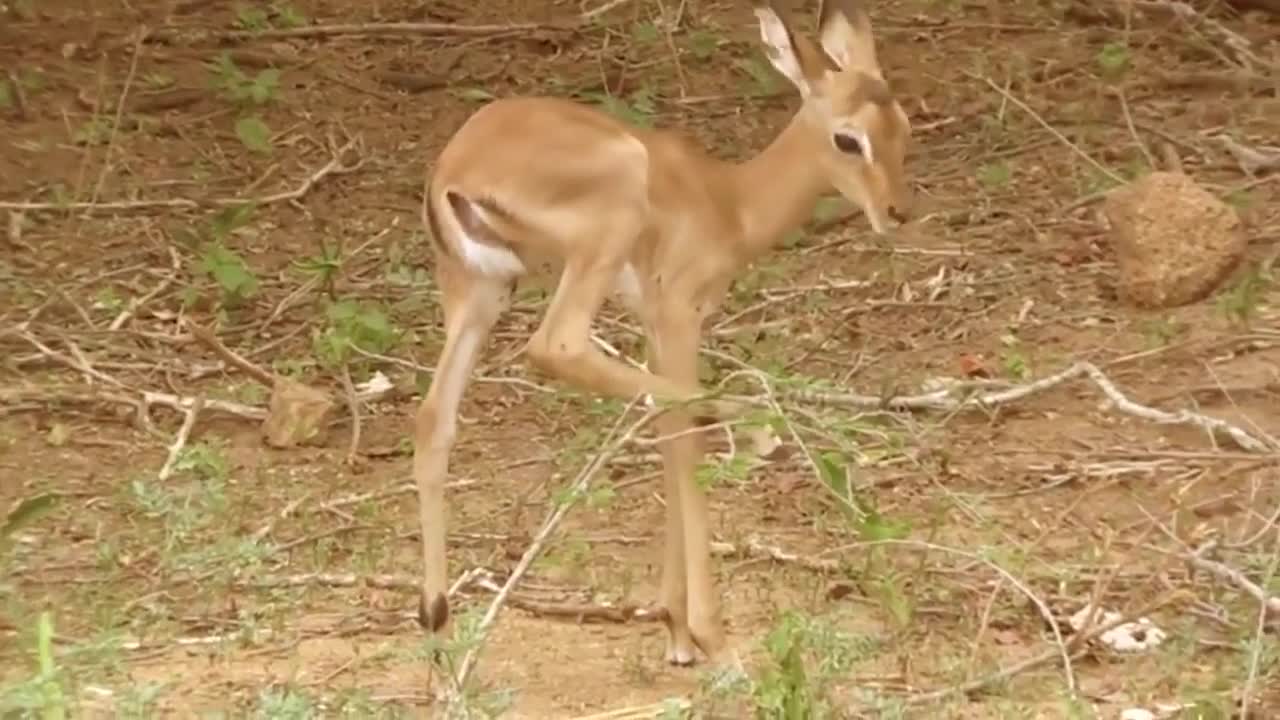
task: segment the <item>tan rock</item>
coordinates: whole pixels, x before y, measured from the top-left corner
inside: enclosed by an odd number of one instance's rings
[[[285,377],[276,376],[271,396],[268,416],[261,427],[263,438],[268,445],[277,448],[286,448],[322,441],[335,404],[334,400],[324,392]]]
[[[1121,298],[1140,306],[1152,308],[1171,307],[1198,301],[1206,297],[1226,279],[1238,265],[1246,250],[1247,242],[1239,216],[1233,208],[1219,200],[1184,174],[1173,172],[1154,172],[1108,194],[1104,211],[1111,225],[1111,238],[1119,270],[1118,292]]]

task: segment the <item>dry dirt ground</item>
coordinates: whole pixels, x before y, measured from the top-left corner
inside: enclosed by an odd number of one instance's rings
[[[546,295],[530,288],[500,326],[466,401],[453,470],[450,577],[483,568],[456,596],[457,626],[441,657],[455,665],[469,647],[483,650],[457,707],[515,718],[742,717],[1116,718],[1126,708],[1222,719],[1247,700],[1253,717],[1280,717],[1280,643],[1244,583],[1203,570],[1211,562],[1275,593],[1280,472],[1280,296],[1267,271],[1280,246],[1280,182],[1244,172],[1218,136],[1254,147],[1280,137],[1278,21],[1195,3],[1207,16],[1122,12],[1122,4],[992,0],[895,0],[873,3],[883,60],[917,129],[909,163],[921,200],[917,222],[895,238],[877,239],[838,202],[824,202],[808,227],[743,277],[707,335],[704,375],[712,383],[749,364],[786,387],[885,397],[923,393],[937,379],[987,374],[992,382],[1028,383],[1087,360],[1136,404],[1223,418],[1271,448],[1255,452],[1189,424],[1159,424],[1126,412],[1084,377],[985,410],[885,412],[795,398],[774,414],[783,449],[755,458],[743,433],[699,474],[710,489],[724,611],[750,680],[663,665],[661,625],[607,617],[606,606],[645,606],[656,597],[663,505],[651,447],[632,443],[581,496],[481,643],[479,617],[581,467],[603,445],[623,406],[577,395],[511,362]],[[441,344],[440,318],[418,206],[424,169],[462,119],[489,97],[520,93],[572,95],[643,123],[682,127],[724,158],[761,149],[798,101],[764,62],[747,2],[630,0],[589,22],[567,27],[588,5],[546,0],[333,2],[1,0],[0,197],[9,211],[0,247],[0,506],[29,521],[6,532],[0,588],[0,714],[87,717],[439,717],[447,684],[429,670],[432,644],[414,623],[419,557],[407,438],[414,408]],[[1116,270],[1098,198],[1173,153],[1193,177],[1240,210],[1251,238],[1246,268],[1205,301],[1166,311],[1138,311],[1116,300]],[[359,453],[349,458],[352,418],[342,402],[321,445],[278,451],[263,446],[256,422],[206,406],[165,474],[161,472],[185,414],[154,403],[147,428],[135,408],[147,391],[265,408],[268,390],[192,338],[187,321],[215,329],[222,342],[254,362],[344,397],[344,366],[357,385],[382,371],[402,392],[361,409]],[[1166,633],[1159,647],[1122,656],[1095,639],[1071,645],[1068,618],[1093,598],[1108,611],[1145,614]],[[473,25],[538,24],[532,29],[318,35],[301,27],[396,21]],[[623,352],[641,357],[631,320],[609,309],[598,333]],[[352,137],[342,168],[305,184]],[[236,219],[217,200],[260,199]]]

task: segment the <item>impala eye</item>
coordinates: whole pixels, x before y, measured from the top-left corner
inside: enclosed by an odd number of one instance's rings
[[[865,155],[864,150],[860,138],[849,134],[838,134],[833,135],[833,141],[836,148],[842,152],[854,155]]]

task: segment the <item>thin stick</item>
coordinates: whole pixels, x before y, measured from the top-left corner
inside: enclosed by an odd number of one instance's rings
[[[1274,614],[1280,618],[1280,596],[1270,596],[1265,589],[1252,581],[1242,572],[1220,562],[1207,559],[1199,552],[1188,552],[1181,555],[1185,560],[1196,567],[1229,582],[1250,595],[1262,605],[1265,612]]]
[[[350,375],[349,366],[344,362],[342,369],[341,376],[352,418],[352,428],[348,451],[345,460],[347,464],[355,463],[358,459],[362,425],[360,409],[360,401]]]
[[[197,397],[190,407],[186,410],[185,419],[168,451],[167,459],[157,474],[157,479],[162,482],[167,480],[172,474],[177,461],[182,451],[185,447],[196,422],[198,414],[203,408],[205,402],[203,397]]]
[[[267,416],[267,410],[234,402],[216,399],[202,399],[204,409],[215,410],[251,420],[264,420]],[[184,412],[190,408],[197,400],[193,398],[164,393],[147,391],[142,393],[142,399],[145,407],[156,405],[167,407]],[[105,396],[104,399],[113,399]]]
[[[111,167],[110,162],[112,152],[115,146],[128,95],[135,77],[143,44],[148,33],[147,27],[143,26],[138,29],[138,34],[134,44],[130,66],[127,74],[118,100],[109,138],[104,151],[101,168],[90,197],[90,203],[96,203]]]
[[[905,699],[905,703],[910,706],[933,703],[957,694],[967,694],[1004,681],[1021,673],[1053,661],[1059,656],[1059,650],[1052,649],[972,681],[945,688],[911,696]],[[1181,597],[1185,596],[1185,592],[1176,592],[1160,598],[1134,612],[1124,614],[1110,622],[1101,624],[1084,633],[1085,641],[1091,640],[1116,627],[1148,614]],[[1080,648],[1072,656],[1077,657],[1087,652],[1088,648]]]
[[[127,307],[119,313],[109,326],[109,330],[116,331],[123,327],[137,312],[139,308],[165,291],[175,279],[181,268],[181,258],[174,248],[169,248],[173,270],[150,292],[129,302]]]
[[[537,31],[557,31],[568,32],[588,24],[596,18],[630,0],[612,0],[598,8],[582,13],[572,20],[560,23],[521,23],[464,25],[448,23],[420,22],[391,22],[318,25],[293,28],[275,28],[247,31],[233,31],[214,33],[213,37],[225,40],[240,40],[298,38],[323,38],[347,35],[409,35],[430,37],[447,36],[481,37]],[[176,33],[155,34],[158,39],[171,39],[176,37]]]
[[[1241,692],[1242,696],[1240,715],[1241,720],[1249,720],[1250,700],[1257,682],[1261,656],[1270,608],[1270,602],[1260,603],[1255,629],[1255,633],[1247,677]],[[1280,558],[1280,552],[1273,552],[1264,580],[1264,585],[1269,586],[1276,573]],[[1271,598],[1276,602],[1280,603],[1280,598]]]
[[[1125,184],[1126,180],[1095,160],[1078,146],[1050,124],[1038,113],[1019,99],[987,77],[982,77],[966,73],[975,78],[983,80],[1006,99],[1014,104],[1029,115],[1076,154],[1111,179],[1120,184]]]
[[[275,379],[272,374],[231,350],[222,343],[213,332],[199,325],[193,321],[188,320],[185,324],[195,339],[212,350],[227,363],[242,370],[259,382],[269,387],[275,386]]]
[[[72,358],[51,349],[32,334],[24,330],[14,333],[32,345],[43,355],[67,367],[83,374],[90,379],[90,383],[95,379],[118,388],[128,388],[125,384],[93,368],[82,358]]]
[[[986,566],[995,572],[1032,602],[1050,627],[1056,642],[1056,648],[1050,652],[1050,658],[1056,657],[1061,659],[1068,686],[1074,692],[1076,685],[1071,658],[1059,623],[1045,602],[1025,584],[1010,572],[994,562],[978,554],[929,542],[910,540],[886,539],[867,542],[853,543],[829,550],[823,553],[842,553],[850,549],[885,545],[902,547],[931,552],[940,552],[964,558]]]
[[[1124,89],[1121,87],[1115,91],[1120,103],[1122,111],[1126,124],[1140,151],[1148,162],[1149,167],[1155,169],[1159,167],[1156,162],[1154,157],[1139,133],[1135,125],[1130,109]]]
[[[558,504],[549,516],[492,602],[476,629],[475,644],[468,650],[461,663],[455,678],[455,690],[463,689],[479,656],[491,627],[507,598],[534,560],[541,552],[547,541],[577,499],[585,490],[597,471],[605,465],[609,459],[630,442],[633,436],[660,414],[659,409],[651,409],[633,424],[615,441],[608,445],[583,467],[571,485],[568,500]],[[627,413],[637,404],[638,400],[631,400],[610,431],[610,437],[616,437],[618,429]]]
[[[218,198],[206,200],[196,200],[184,198],[176,198],[164,200],[142,200],[130,201],[58,203],[50,202],[0,202],[0,209],[30,211],[81,210],[92,211],[96,210],[121,211],[161,208],[182,208],[193,209],[210,206],[228,207],[248,204],[264,205],[297,200],[306,195],[318,182],[331,175],[347,174],[356,170],[364,164],[363,158],[350,166],[342,161],[342,155],[360,145],[359,137],[350,139],[343,147],[337,149],[331,159],[304,179],[301,184],[293,189],[257,198]]]
[[[1220,433],[1228,437],[1244,450],[1256,453],[1273,453],[1278,449],[1235,425],[1220,419],[1187,410],[1168,412],[1137,403],[1125,396],[1099,368],[1090,362],[1078,362],[1061,371],[1033,382],[1000,390],[957,397],[966,387],[940,390],[919,395],[883,398],[866,395],[801,391],[786,394],[789,399],[847,407],[907,410],[933,410],[956,411],[964,409],[988,410],[992,407],[1017,401],[1083,376],[1089,378],[1120,412],[1160,424],[1180,424],[1196,426],[1209,433]]]

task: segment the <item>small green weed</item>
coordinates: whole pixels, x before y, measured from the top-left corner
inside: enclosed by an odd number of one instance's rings
[[[342,300],[330,304],[327,313],[328,325],[324,330],[313,332],[313,352],[321,363],[331,367],[339,367],[348,361],[353,347],[370,353],[383,354],[394,348],[404,334],[391,323],[385,311],[378,307],[351,300]]]
[[[1216,300],[1217,309],[1229,322],[1248,327],[1256,315],[1258,306],[1263,301],[1264,295],[1271,285],[1273,280],[1271,272],[1265,268],[1254,266],[1243,272],[1233,286],[1219,294]]]
[[[1012,178],[1012,170],[1008,162],[998,160],[981,165],[976,172],[976,176],[980,184],[987,190],[994,190],[1004,187],[1009,184]]]
[[[0,689],[0,717],[37,717],[43,720],[62,720],[70,716],[71,704],[62,671],[56,663],[53,648],[54,625],[51,613],[47,610],[40,613],[37,620],[35,641],[36,671],[32,677],[15,685]]]
[[[277,68],[266,68],[251,77],[238,67],[227,52],[223,52],[216,61],[208,66],[214,74],[213,85],[228,100],[235,105],[240,115],[235,124],[235,135],[247,149],[258,154],[266,154],[272,151],[271,138],[272,132],[267,124],[256,114],[255,110],[274,101],[279,90],[280,72]]]
[[[1101,49],[1096,57],[1096,63],[1104,78],[1113,79],[1122,76],[1131,65],[1131,55],[1128,47],[1122,43],[1108,43]]]
[[[220,305],[225,309],[234,309],[255,295],[259,288],[259,279],[242,256],[227,246],[226,241],[235,230],[248,224],[255,208],[247,204],[223,209],[195,229],[184,229],[174,233],[177,239],[198,253],[199,261],[195,269],[197,275],[213,281],[220,290]],[[184,303],[190,305],[199,298],[199,290],[193,286],[186,289],[183,294]]]

